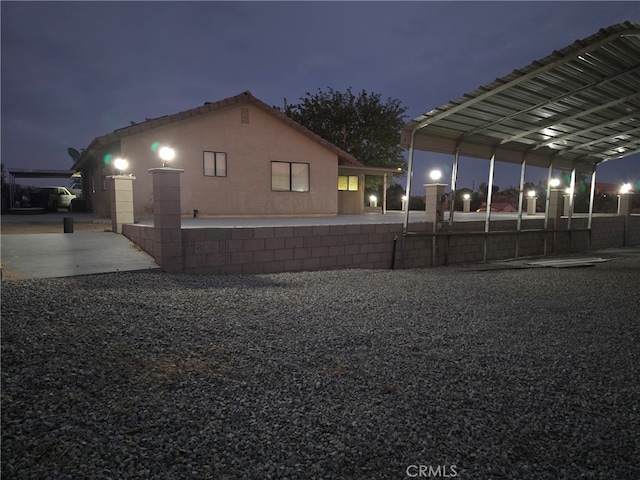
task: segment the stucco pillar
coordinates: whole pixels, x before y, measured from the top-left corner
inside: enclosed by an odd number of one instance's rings
[[[563,215],[568,217],[568,216],[574,212],[570,212],[571,204],[572,204],[571,199],[571,195],[573,194],[566,194],[566,192],[563,196],[564,201],[563,210]]]
[[[109,185],[110,207],[112,223],[112,231],[119,234],[122,233],[122,228],[123,224],[127,224],[134,223],[133,190],[133,181],[136,177],[128,175],[114,175],[106,177],[109,179]]]
[[[437,231],[441,228],[444,217],[444,195],[447,184],[432,183],[434,184],[425,184],[426,190],[425,208],[426,218],[426,222],[431,223],[433,232]],[[435,266],[439,264],[439,250],[440,244],[434,235],[431,240],[432,242],[432,266]]]
[[[180,175],[185,170],[166,167],[149,169],[153,177],[153,209],[154,231],[154,257],[165,272],[172,273],[181,273],[183,268],[182,261],[183,256],[182,247],[180,188]]]
[[[631,214],[631,202],[633,194],[631,191],[627,193],[620,193],[618,196],[618,207],[617,214],[621,216],[627,216]]]
[[[528,196],[527,199],[527,215],[535,215],[536,213],[536,209],[537,197],[535,196]]]
[[[554,228],[556,228],[560,219],[562,214],[563,202],[563,193],[564,193],[562,189],[551,189],[549,193],[549,207],[548,218],[553,220],[554,224]]]
[[[470,212],[471,199],[469,194],[465,194],[463,198],[463,212],[467,213]]]
[[[425,210],[426,214],[426,222],[433,222],[433,230],[436,231],[438,223],[442,222],[444,217],[444,196],[446,184],[433,183],[435,184],[425,184],[426,190]]]
[[[632,199],[633,193],[631,192],[626,192],[618,194],[618,207],[617,214],[620,216],[624,216],[623,246],[629,246],[629,223],[631,212]]]

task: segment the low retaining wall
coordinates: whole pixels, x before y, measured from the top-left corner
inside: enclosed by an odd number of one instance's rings
[[[568,219],[563,219],[548,231],[543,231],[544,223],[542,219],[524,221],[522,231],[517,233],[515,220],[491,221],[491,233],[484,234],[484,222],[454,222],[452,229],[445,222],[437,234],[432,234],[432,225],[427,223],[411,223],[411,235],[403,236],[401,224],[393,224],[236,228],[197,228],[181,229],[182,245],[182,272],[194,274],[251,274],[347,268],[378,269],[399,268],[419,268],[442,265],[470,263],[551,254],[584,252],[593,249],[640,245],[640,216],[605,216],[593,218],[591,231],[587,230],[587,218],[574,218],[571,223],[572,231],[566,231]],[[163,265],[162,252],[159,231],[150,226],[130,224],[122,226],[124,235],[154,257],[158,264]]]

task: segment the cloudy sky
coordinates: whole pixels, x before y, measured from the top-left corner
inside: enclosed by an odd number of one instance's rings
[[[249,90],[267,104],[297,103],[306,93],[328,88],[363,90],[401,101],[407,109],[407,120],[441,105],[608,26],[625,21],[640,22],[640,2],[112,2],[13,2],[1,1],[1,134],[2,162],[6,167],[68,169],[73,165],[66,148],[85,148],[96,137],[147,118],[174,113]],[[598,171],[599,181],[640,181],[640,154],[603,165]],[[461,164],[460,186],[487,181],[488,162],[470,161]],[[502,187],[519,184],[519,168],[498,163],[495,183]],[[452,159],[427,153],[416,157],[418,181],[427,169]]]

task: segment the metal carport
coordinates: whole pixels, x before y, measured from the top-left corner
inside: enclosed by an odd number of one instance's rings
[[[69,179],[76,174],[76,170],[65,170],[43,169],[23,169],[11,168],[7,170],[9,174],[10,198],[10,208],[13,208],[15,199],[15,182],[16,178],[36,178],[40,179],[45,178],[65,178]]]
[[[601,163],[640,152],[640,23],[625,22],[602,29],[595,34],[549,55],[412,120],[405,125],[401,137],[401,146],[410,150],[406,192],[411,192],[411,185],[415,150],[453,154],[451,188],[454,199],[459,156],[490,160],[490,168],[485,231],[489,231],[491,191],[495,161],[521,164],[519,214],[521,216],[525,169],[527,165],[548,168],[550,181],[552,168],[571,171],[571,189],[575,186],[576,171],[592,174],[589,214],[589,229],[591,224],[596,168]],[[409,209],[405,213],[404,232],[407,233]],[[449,220],[453,222],[453,204]]]

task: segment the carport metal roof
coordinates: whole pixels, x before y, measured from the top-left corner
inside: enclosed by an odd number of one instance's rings
[[[595,34],[513,72],[408,122],[402,131],[401,146],[409,148],[411,157],[414,149],[490,160],[495,153],[495,160],[521,164],[526,155],[526,165],[549,167],[553,161],[553,168],[593,172],[599,163],[640,152],[640,23],[625,22],[602,29]]]
[[[70,178],[77,172],[74,170],[62,170],[40,169],[21,169],[11,168],[7,171],[12,177],[17,178]]]

